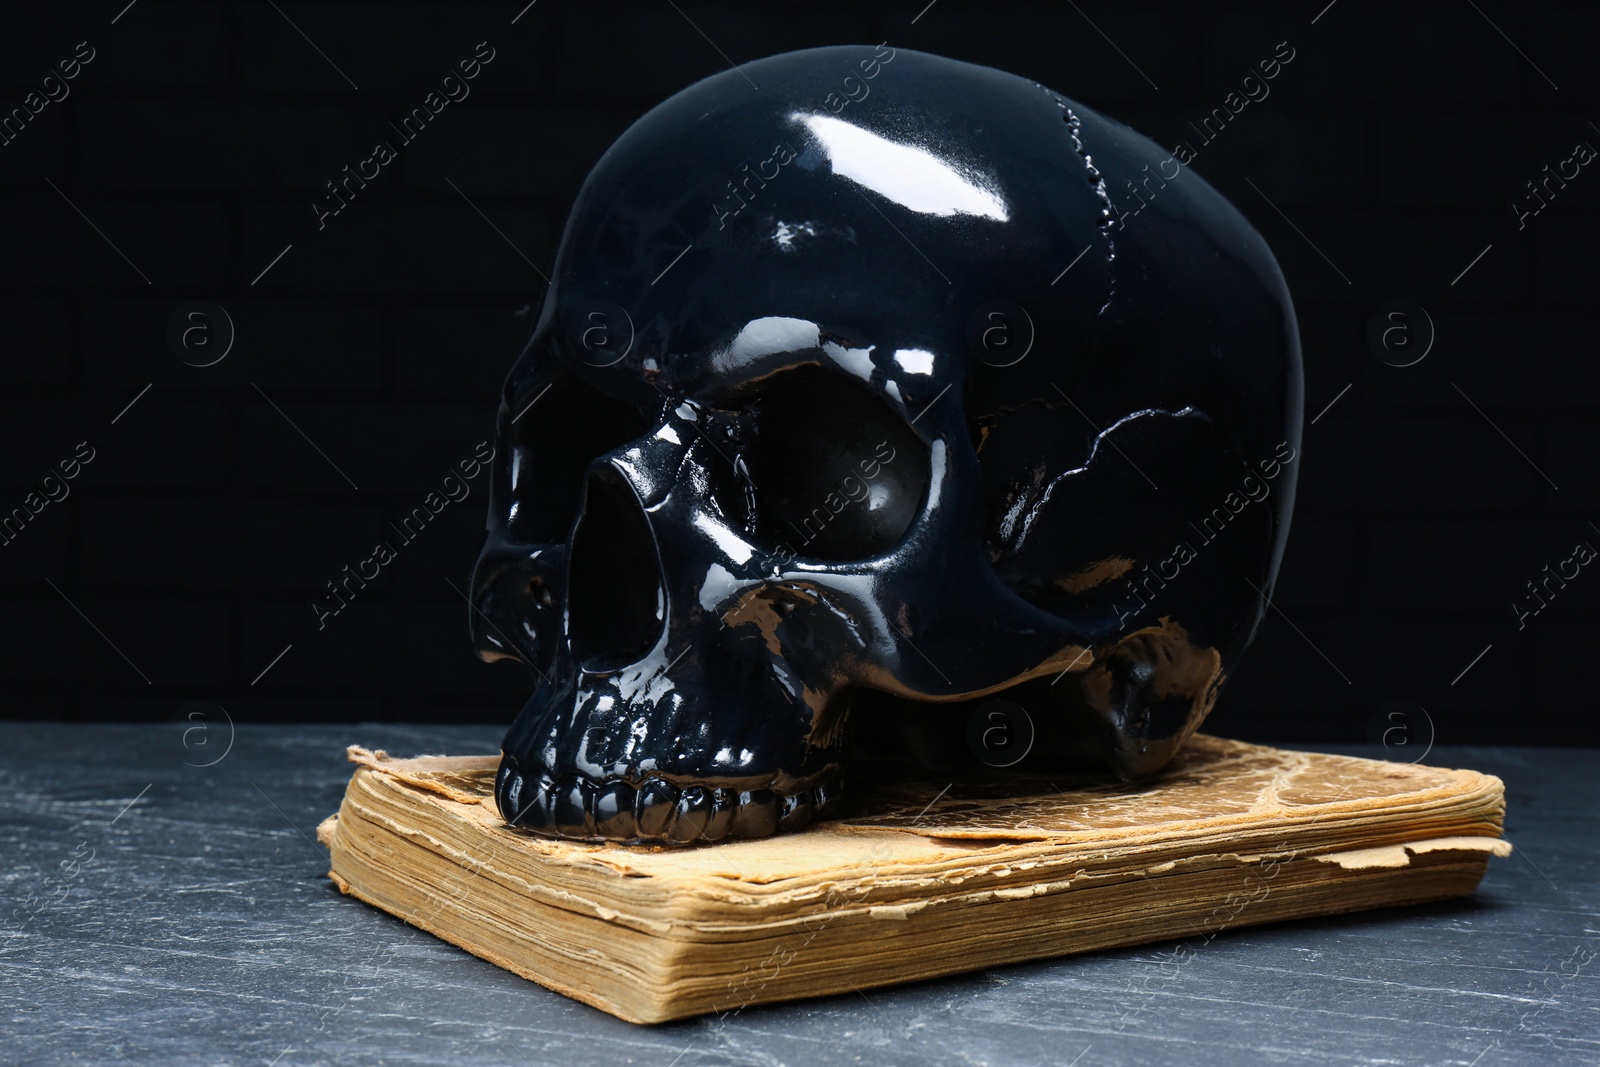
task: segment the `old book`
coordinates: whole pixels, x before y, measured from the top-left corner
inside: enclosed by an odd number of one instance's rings
[[[569,843],[505,828],[491,798],[497,756],[396,758],[352,746],[355,771],[338,814],[318,828],[331,853],[331,879],[343,890],[513,972],[632,1022],[656,1022],[761,1003],[857,990],[1031,959],[1218,932],[1245,925],[1471,895],[1492,855],[1504,856],[1502,782],[1482,773],[1275,749],[1197,735],[1158,780],[1135,786],[1035,780],[894,783],[858,792],[843,817],[788,836],[686,849]]]

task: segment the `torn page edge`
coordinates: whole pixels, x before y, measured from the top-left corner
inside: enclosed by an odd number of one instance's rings
[[[422,756],[406,759],[390,757],[384,750],[369,750],[357,745],[350,745],[346,751],[348,760],[366,769],[392,777],[410,786],[440,795],[457,802],[467,804],[481,804],[486,796],[480,791],[470,791],[456,788],[443,779],[453,775],[496,771],[500,760],[500,755],[466,756]]]
[[[1409,866],[1411,856],[1436,851],[1486,852],[1501,857],[1509,856],[1513,849],[1509,842],[1499,838],[1458,836],[1446,837],[1373,848],[1347,851],[1310,857],[1322,862],[1336,864],[1344,869],[1395,868]]]

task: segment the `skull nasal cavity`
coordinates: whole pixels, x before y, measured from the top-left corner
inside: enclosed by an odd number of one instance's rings
[[[568,614],[569,636],[574,657],[585,669],[600,670],[625,666],[636,661],[655,644],[663,624],[664,600],[655,541],[635,495],[613,470],[599,466],[588,477],[581,514],[573,533],[569,557]]]

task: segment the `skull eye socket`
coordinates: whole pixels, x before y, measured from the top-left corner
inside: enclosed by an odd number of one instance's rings
[[[507,434],[511,444],[509,529],[518,542],[529,544],[556,544],[565,542],[576,516],[586,473],[592,460],[646,433],[649,425],[632,405],[607,397],[575,378],[563,375],[521,391],[512,410],[519,415]]]
[[[799,555],[838,561],[863,559],[884,553],[899,543],[919,513],[930,478],[928,449],[901,417],[883,400],[835,372],[805,366],[767,380],[754,401],[756,437],[746,456],[754,491],[756,533],[769,543],[785,545]]]

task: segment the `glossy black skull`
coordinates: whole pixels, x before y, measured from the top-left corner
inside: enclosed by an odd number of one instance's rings
[[[488,537],[474,574],[474,636],[481,656],[526,662],[538,686],[506,736],[496,801],[509,823],[558,837],[677,842],[771,835],[830,812],[839,796],[851,707],[887,708],[916,754],[947,763],[973,710],[998,693],[1029,713],[1036,766],[1093,762],[1126,779],[1158,771],[1203,719],[1260,620],[1287,530],[1302,413],[1296,322],[1280,272],[1261,238],[1213,189],[1144,137],[1034,83],[998,71],[884,46],[827,48],[781,55],[699,82],[655,108],[625,133],[592,170],[571,212],[534,333],[503,391]]]

